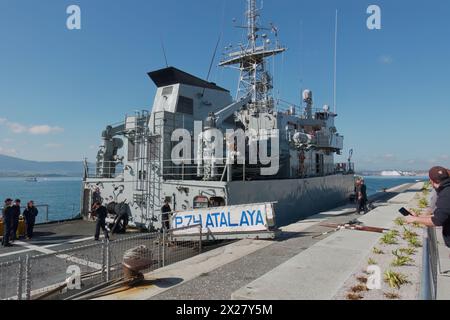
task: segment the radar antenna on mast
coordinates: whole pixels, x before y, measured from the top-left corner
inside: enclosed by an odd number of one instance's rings
[[[266,112],[274,108],[274,100],[271,93],[273,88],[272,77],[267,69],[267,58],[280,54],[286,50],[284,47],[280,46],[278,40],[274,46],[267,34],[260,35],[260,30],[266,30],[271,31],[277,38],[278,34],[278,29],[271,23],[270,28],[262,27],[259,22],[260,15],[256,0],[247,0],[247,10],[246,14],[247,22],[247,27],[240,27],[247,29],[247,44],[238,46],[236,51],[228,53],[226,59],[221,62],[219,66],[237,66],[236,68],[240,70],[240,75],[237,96],[238,101],[250,95],[252,99],[249,107],[257,111]]]

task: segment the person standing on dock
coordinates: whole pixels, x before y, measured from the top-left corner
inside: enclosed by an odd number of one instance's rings
[[[437,198],[435,208],[432,215],[424,216],[418,216],[415,212],[410,212],[411,216],[406,217],[406,222],[410,224],[419,223],[428,227],[443,227],[443,236],[447,247],[450,247],[450,172],[446,169],[442,167],[435,167],[430,170],[429,175],[433,187],[437,193]]]
[[[4,207],[2,211],[3,224],[4,230],[3,234],[2,245],[5,247],[10,247],[12,246],[9,241],[10,237],[13,212],[12,204],[13,200],[8,198],[5,201]]]
[[[21,200],[16,198],[15,203],[12,207],[14,209],[12,210],[13,212],[11,224],[11,239],[13,243],[16,239],[17,241],[17,234],[21,212]]]
[[[367,187],[365,183],[364,179],[360,179],[357,184],[356,197],[357,195],[357,214],[361,214],[362,211],[364,215],[368,212],[367,205],[368,198],[367,195]]]
[[[172,211],[171,206],[170,208],[169,201],[165,199],[164,204],[161,209],[162,217],[162,226],[166,231],[170,229],[170,220],[169,215]]]
[[[27,229],[26,227],[27,240],[31,240],[33,237],[33,232],[37,215],[38,215],[38,209],[34,206],[34,202],[33,201],[29,201],[27,205],[27,208],[24,210],[23,215],[25,219]]]
[[[101,204],[102,203],[98,201],[96,202],[95,202],[92,208],[93,215],[96,216],[97,221],[96,224],[95,241],[99,241],[100,235],[100,229],[102,229],[104,233],[105,239],[109,240],[109,236],[108,231],[106,228],[106,226],[107,208]]]

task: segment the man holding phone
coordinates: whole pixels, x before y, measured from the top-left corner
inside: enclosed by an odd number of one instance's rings
[[[434,167],[429,171],[430,180],[434,189],[436,190],[437,194],[436,206],[432,215],[426,216],[419,216],[414,213],[410,213],[410,216],[406,217],[407,223],[419,223],[429,227],[443,227],[443,236],[447,247],[450,247],[450,174],[448,170],[442,167]]]

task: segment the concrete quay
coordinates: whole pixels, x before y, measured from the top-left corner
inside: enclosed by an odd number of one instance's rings
[[[331,227],[322,226],[323,223],[344,224],[357,218],[363,225],[390,229],[393,225],[393,221],[398,215],[398,211],[402,206],[407,207],[416,200],[422,188],[421,183],[400,186],[376,195],[372,199],[375,209],[365,216],[357,215],[352,204],[316,215],[283,228],[280,235],[275,241],[259,240],[246,240],[236,241],[203,254],[145,275],[146,282],[140,286],[123,290],[118,293],[98,298],[105,300],[125,299],[134,300],[279,300],[315,300],[332,299],[361,264],[379,240],[382,234],[347,230],[334,231]]]

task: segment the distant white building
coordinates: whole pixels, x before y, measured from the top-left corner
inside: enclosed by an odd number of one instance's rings
[[[382,171],[381,174],[381,176],[403,176],[402,172],[398,171]]]
[[[394,170],[392,171],[382,171],[380,176],[393,177],[410,176],[414,176],[417,174],[413,172],[407,172]]]

